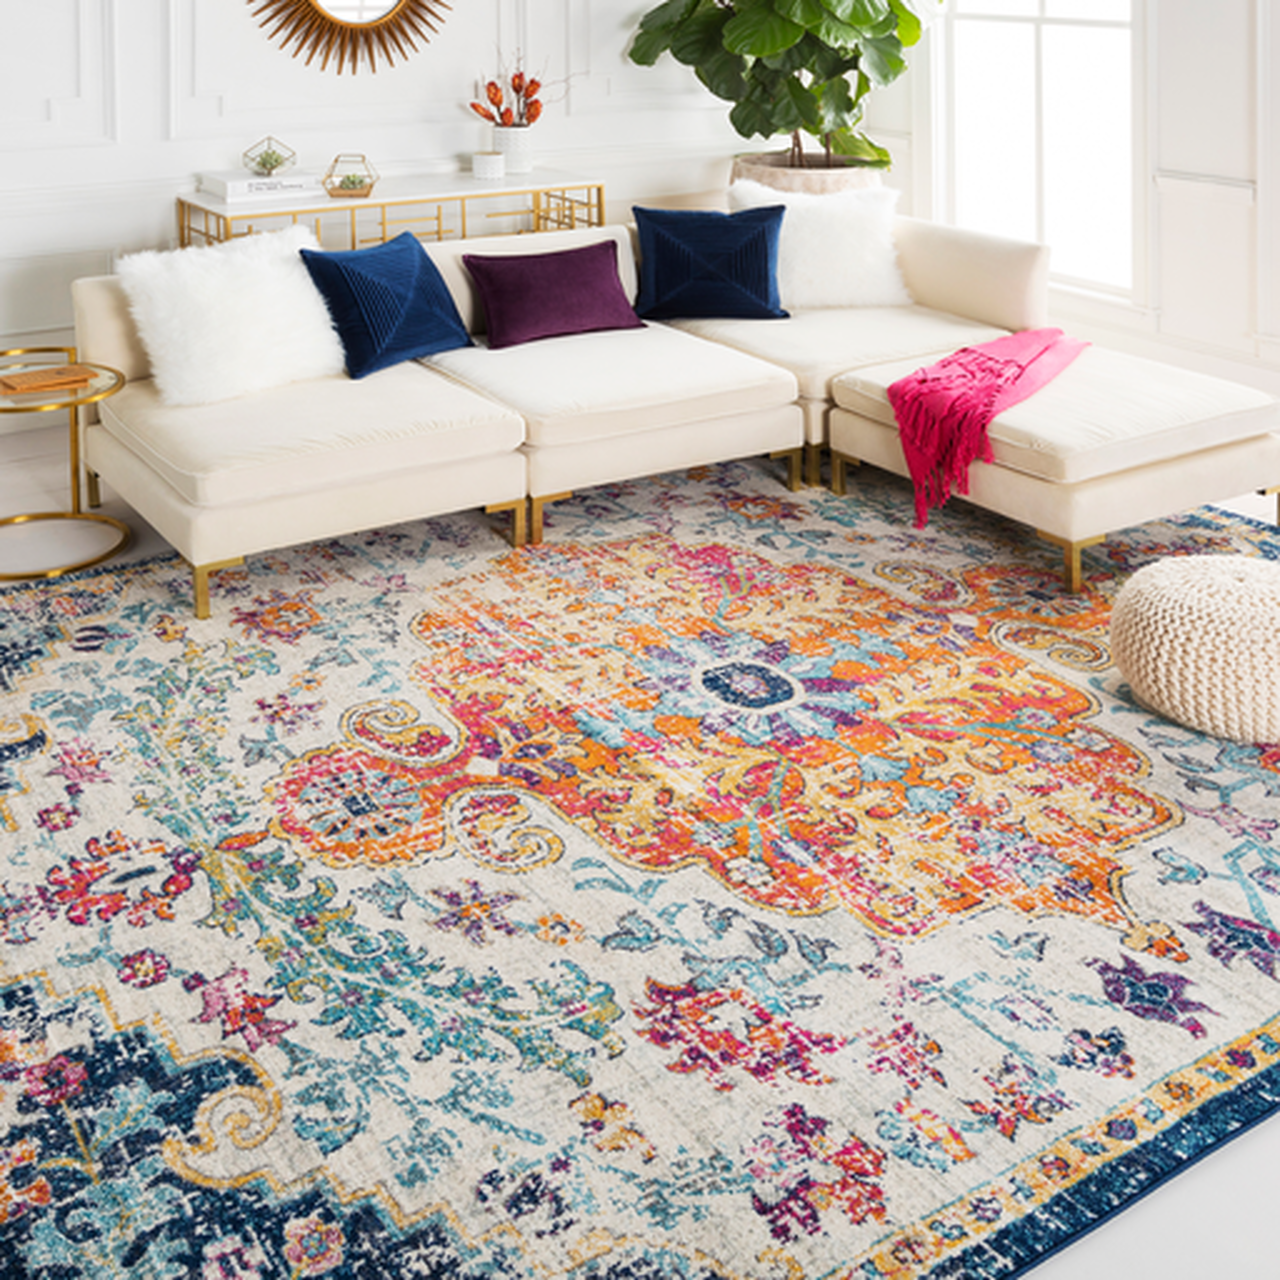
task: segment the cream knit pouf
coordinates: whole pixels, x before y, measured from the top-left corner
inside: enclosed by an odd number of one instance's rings
[[[1110,623],[1112,659],[1141,704],[1168,718],[1209,734],[1241,742],[1280,742],[1280,563],[1241,555],[1167,557],[1137,571],[1116,596]]]

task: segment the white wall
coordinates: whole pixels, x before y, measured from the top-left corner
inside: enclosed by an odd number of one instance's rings
[[[668,58],[654,68],[634,68],[623,53],[646,0],[469,0],[450,9],[437,36],[405,62],[352,76],[306,66],[267,37],[252,14],[258,0],[0,0],[0,341],[5,346],[70,340],[69,282],[78,275],[108,270],[119,253],[174,243],[174,196],[193,189],[198,171],[236,167],[244,149],[269,133],[292,145],[304,167],[324,168],[338,151],[364,151],[384,175],[459,169],[471,151],[488,145],[487,126],[465,110],[476,80],[515,49],[556,88],[534,136],[537,163],[603,178],[611,217],[624,217],[631,203],[723,188],[733,152],[763,148],[734,135],[722,105]],[[1280,120],[1280,91],[1272,71],[1280,58],[1280,0],[1145,0],[1147,139],[1138,179],[1147,199],[1143,295],[1128,307],[1073,296],[1058,299],[1058,321],[1086,336],[1280,389]],[[892,148],[904,211],[930,214],[932,158],[927,54],[908,78],[877,98],[870,130]],[[9,429],[33,425],[27,418],[8,418]]]
[[[301,167],[324,169],[339,151],[365,152],[383,175],[465,169],[471,151],[489,146],[489,127],[465,109],[477,81],[518,50],[549,85],[547,111],[534,127],[535,163],[603,178],[611,217],[625,216],[631,202],[724,186],[733,151],[749,149],[727,124],[727,110],[670,58],[654,69],[634,67],[623,54],[646,0],[467,0],[448,9],[438,34],[406,61],[352,75],[306,66],[261,30],[247,0],[0,0],[0,346],[71,341],[68,284],[78,275],[107,271],[120,253],[175,243],[174,197],[193,190],[200,170],[237,168],[244,150],[269,133],[296,149]],[[23,417],[6,419],[7,427],[34,425]]]

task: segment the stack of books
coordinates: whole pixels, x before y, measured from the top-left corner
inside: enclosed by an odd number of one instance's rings
[[[324,193],[323,176],[319,173],[293,170],[273,175],[258,175],[243,169],[230,171],[202,173],[197,178],[198,191],[225,201],[251,199],[274,195]]]
[[[0,372],[0,392],[7,394],[24,394],[74,390],[88,385],[95,376],[95,371],[85,366],[73,365],[50,366],[14,372]]]

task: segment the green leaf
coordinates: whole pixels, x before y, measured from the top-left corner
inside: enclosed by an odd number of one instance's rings
[[[886,168],[891,165],[892,157],[886,149],[874,143],[864,135],[850,130],[843,130],[830,136],[830,143],[834,153],[854,159],[869,167]]]
[[[777,12],[788,19],[810,29],[822,20],[825,10],[821,0],[774,0],[774,6]]]
[[[789,133],[804,126],[804,116],[788,84],[780,83],[776,76],[759,77],[754,66],[748,80],[748,89],[741,103],[749,109],[743,115],[754,123],[755,131],[766,137],[782,133]]]
[[[773,126],[771,115],[767,109],[757,102],[744,98],[736,103],[729,115],[730,122],[738,134],[746,139],[755,136],[769,138],[777,132]]]
[[[875,85],[883,86],[892,83],[907,67],[903,57],[901,44],[896,37],[884,37],[877,39],[864,40],[862,44],[863,56],[859,67]]]
[[[711,6],[697,10],[673,33],[670,46],[671,51],[676,60],[686,65],[697,66],[702,62],[724,52],[722,32],[728,20],[728,12]]]
[[[645,66],[652,66],[662,54],[670,48],[670,34],[668,30],[656,31],[646,31],[642,30],[636,33],[627,56],[635,64]]]
[[[841,21],[858,28],[870,28],[879,24],[887,17],[893,16],[888,0],[822,0],[824,5],[832,15]]]
[[[722,49],[715,54],[703,60],[696,70],[699,80],[716,96],[728,101],[738,101],[746,91],[745,60]]]
[[[740,7],[739,12],[724,25],[723,38],[725,47],[734,53],[756,57],[765,57],[777,54],[799,42],[805,34],[805,28],[783,16],[763,3],[750,8]]]
[[[799,127],[811,132],[822,130],[822,113],[816,96],[797,79],[791,78],[785,83],[786,96],[798,119],[798,123],[792,127]]]
[[[891,7],[890,0],[854,0],[853,12],[848,19],[853,25],[868,27],[875,26],[891,15]]]
[[[919,17],[901,0],[890,0],[893,11],[897,16],[897,34],[899,39],[904,46],[911,46],[916,44],[922,36],[923,25]]]
[[[814,31],[816,37],[838,51],[858,51],[863,41],[863,34],[859,29],[841,21],[828,13]]]
[[[861,113],[847,82],[843,78],[810,87],[819,109],[819,125],[814,131],[819,136],[845,129],[857,123]]]
[[[645,13],[640,20],[639,27],[640,31],[669,30],[689,17],[698,6],[701,0],[668,0]]]

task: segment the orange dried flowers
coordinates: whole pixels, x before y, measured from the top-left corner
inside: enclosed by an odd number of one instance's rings
[[[543,103],[537,96],[543,85],[537,78],[527,76],[519,65],[511,74],[484,81],[483,100],[474,100],[469,103],[470,109],[487,121],[505,127],[517,127],[533,124],[542,115]]]

